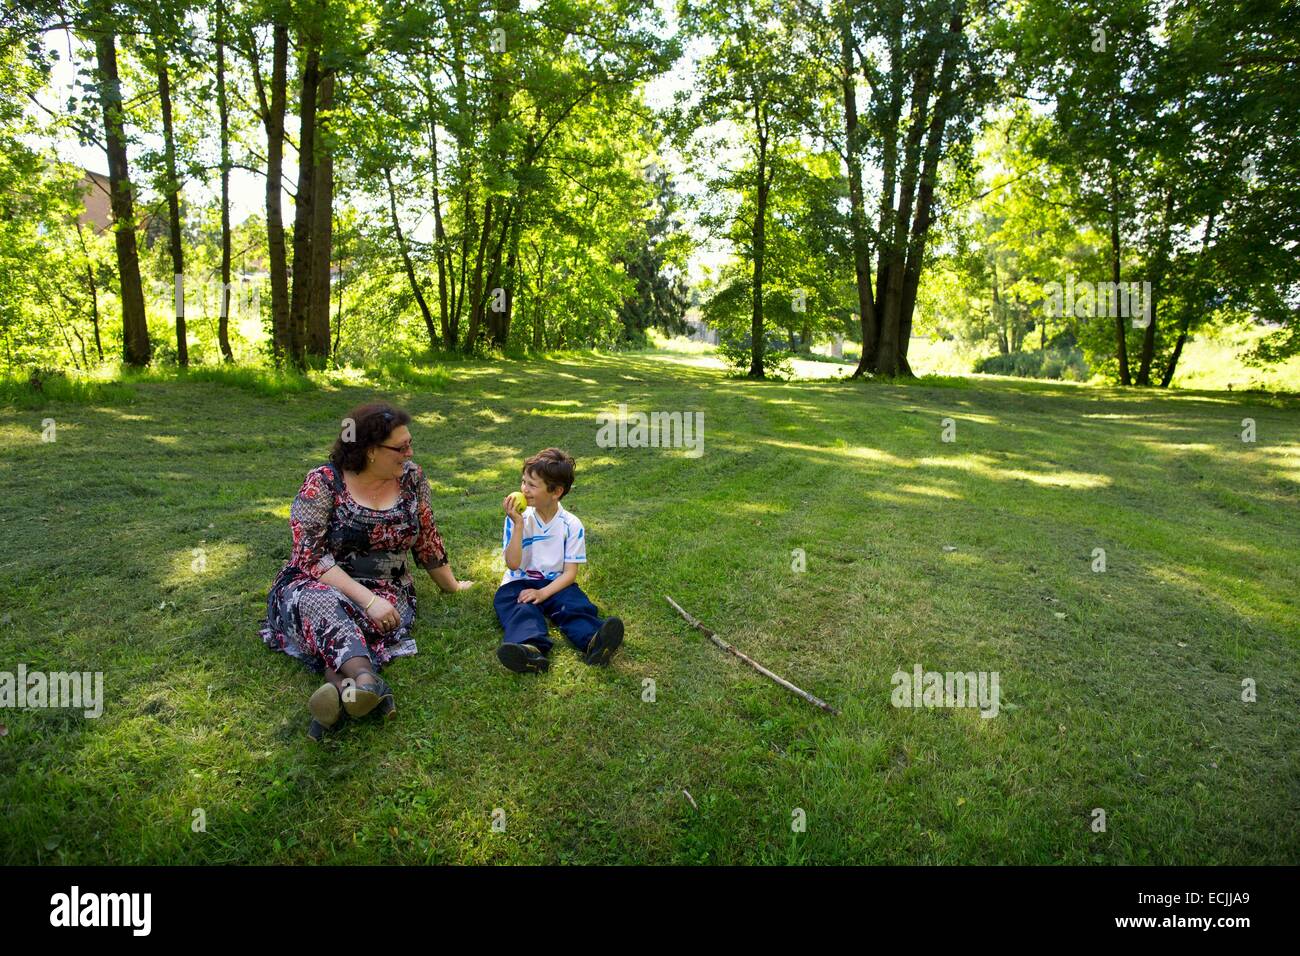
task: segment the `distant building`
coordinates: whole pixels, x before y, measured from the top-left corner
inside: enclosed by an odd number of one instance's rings
[[[698,310],[692,309],[686,314],[685,321],[688,331],[688,338],[693,341],[703,342],[708,344],[717,345],[719,341],[719,334],[717,330],[709,327],[699,318]]]
[[[97,234],[110,228],[113,222],[111,206],[111,184],[108,175],[84,169],[80,183],[82,190],[83,211],[78,220],[81,225],[92,227]],[[147,243],[151,246],[154,239],[167,234],[165,219],[143,210],[137,194],[136,213],[138,220],[137,231],[145,233]]]
[[[78,220],[81,225],[93,227],[95,232],[102,232],[111,226],[112,220],[110,193],[110,181],[107,176],[83,169],[83,176],[81,181],[84,209]]]

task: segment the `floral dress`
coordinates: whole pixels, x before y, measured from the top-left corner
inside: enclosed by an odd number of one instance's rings
[[[416,605],[415,587],[406,565],[406,551],[410,549],[417,565],[430,570],[448,563],[444,546],[432,517],[430,488],[421,468],[409,459],[399,480],[401,495],[395,506],[378,511],[356,503],[346,488],[341,471],[328,463],[309,472],[289,511],[294,550],[270,590],[260,636],[269,647],[297,658],[319,673],[327,666],[338,672],[346,660],[366,654],[377,669],[395,658],[418,653],[412,634]],[[390,633],[383,633],[357,603],[319,578],[336,565],[396,608],[402,623]]]

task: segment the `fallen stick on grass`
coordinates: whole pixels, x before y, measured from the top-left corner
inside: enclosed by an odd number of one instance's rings
[[[753,667],[760,673],[812,704],[832,714],[838,715],[839,711],[832,706],[789,682],[761,665],[719,637],[711,630],[687,612],[669,596],[665,595],[666,600],[689,624],[704,633],[717,646],[733,655]]]

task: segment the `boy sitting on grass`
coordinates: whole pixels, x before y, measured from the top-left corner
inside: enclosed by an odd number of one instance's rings
[[[545,671],[549,665],[548,617],[583,655],[588,665],[606,665],[623,641],[623,625],[619,617],[600,618],[597,609],[576,584],[578,565],[586,562],[584,525],[559,503],[573,485],[575,460],[559,448],[547,448],[524,462],[520,490],[528,504],[521,513],[514,492],[504,499],[503,551],[507,569],[494,599],[495,610],[506,634],[496,653],[503,666],[518,673]]]

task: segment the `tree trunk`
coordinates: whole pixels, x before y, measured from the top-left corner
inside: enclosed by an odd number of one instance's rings
[[[77,338],[81,356],[81,368],[89,370],[89,364],[86,352],[84,339],[74,324],[70,326],[73,335]]]
[[[334,337],[333,354],[337,357],[341,332],[341,327],[343,311],[344,273],[341,264],[340,269],[340,282],[338,288],[337,302],[335,314],[334,325],[335,330]]]
[[[1174,199],[1174,192],[1172,188],[1167,190],[1161,236],[1157,252],[1155,273],[1152,277],[1152,289],[1149,297],[1150,317],[1144,333],[1139,372],[1135,383],[1140,386],[1147,386],[1151,384],[1150,375],[1154,354],[1159,299],[1162,293],[1168,268],[1169,250],[1172,228],[1172,214]]]
[[[1118,178],[1112,164],[1110,175],[1110,196],[1111,216],[1110,227],[1112,262],[1112,279],[1117,297],[1120,286],[1121,269],[1120,254]],[[1127,354],[1125,317],[1116,315],[1117,355],[1121,383],[1124,387],[1131,385]]]
[[[188,360],[184,292],[184,261],[179,203],[179,184],[176,172],[176,158],[169,74],[165,50],[160,37],[156,36],[154,49],[159,89],[167,182],[165,187],[169,216],[169,243],[174,275],[175,315],[178,365],[188,367]]]
[[[481,328],[486,326],[491,344],[499,346],[505,344],[501,337],[502,321],[505,315],[505,290],[502,284],[502,258],[506,241],[515,213],[515,200],[506,206],[506,213],[499,226],[499,235],[492,245],[485,285],[486,294],[480,299],[480,313],[477,325]],[[503,310],[497,311],[494,307],[500,291]]]
[[[759,144],[757,174],[757,202],[752,234],[753,272],[752,277],[751,346],[751,363],[748,375],[752,378],[761,379],[765,377],[764,366],[764,330],[763,295],[765,244],[765,225],[769,183],[768,176],[768,130],[762,119],[760,105],[756,102],[754,106],[755,129]]]
[[[908,236],[921,157],[921,140],[925,131],[934,61],[932,55],[919,65],[912,92],[912,110],[904,152],[904,163],[900,182],[898,209],[889,238],[885,240],[888,250],[888,274],[882,311],[876,373],[887,378],[900,374],[899,350],[902,294]]]
[[[1160,283],[1158,279],[1152,283],[1152,293],[1150,299],[1150,314],[1149,321],[1144,330],[1143,343],[1140,355],[1140,365],[1134,384],[1138,386],[1151,386],[1150,373],[1154,352],[1159,287]]]
[[[469,326],[462,348],[467,353],[473,353],[480,326],[483,296],[483,264],[491,231],[493,204],[490,196],[485,202],[483,222],[473,275],[470,281],[470,303]]]
[[[890,97],[888,114],[885,118],[883,128],[886,132],[882,145],[882,185],[877,234],[878,239],[875,306],[877,315],[877,334],[871,354],[863,356],[872,369],[876,369],[879,352],[879,333],[889,272],[889,237],[893,234],[895,215],[895,194],[897,183],[897,130],[902,108],[904,74],[900,67],[889,71]],[[898,64],[902,56],[900,35],[896,32],[890,43],[891,63]]]
[[[846,155],[849,183],[853,251],[862,344],[861,356],[852,377],[859,377],[869,370],[878,335],[878,326],[871,284],[871,273],[866,232],[855,80],[850,32],[851,22],[846,10],[841,25],[841,58],[846,136]]]
[[[299,113],[299,166],[296,186],[290,319],[290,353],[293,364],[299,368],[306,368],[306,331],[312,281],[312,247],[314,212],[316,105],[320,74],[319,66],[320,48],[314,38],[300,34],[299,47],[307,47],[301,78]]]
[[[454,345],[460,341],[459,328],[460,319],[465,307],[465,303],[469,290],[470,277],[469,273],[470,237],[476,230],[477,225],[473,217],[473,210],[470,195],[469,183],[465,183],[463,187],[465,195],[463,203],[459,257],[459,277],[452,284],[449,296],[450,313],[449,323],[450,339]]]
[[[454,348],[459,339],[459,323],[469,289],[470,239],[477,229],[472,204],[474,164],[469,161],[470,135],[468,124],[461,122],[452,128],[456,138],[458,167],[467,173],[461,186],[463,201],[459,250],[459,278],[451,284],[449,296],[450,315],[449,322],[450,340]],[[455,80],[456,115],[463,118],[471,115],[468,99],[468,87],[464,47],[464,31],[460,25],[448,22],[453,52],[453,69]]]
[[[534,243],[533,247],[537,255],[537,269],[536,292],[534,299],[533,322],[533,349],[539,352],[544,349],[544,303],[543,296],[544,284],[547,280],[544,264],[544,256]]]
[[[956,71],[956,56],[951,46],[945,53],[935,100],[935,108],[926,138],[915,218],[911,226],[911,235],[904,272],[898,348],[900,373],[909,376],[913,373],[907,360],[920,275],[930,226],[938,163],[941,154],[948,113],[951,90]],[[950,41],[955,42],[963,27],[963,11],[959,5],[949,24]]]
[[[100,329],[100,316],[98,306],[97,285],[94,272],[94,264],[91,260],[89,252],[85,242],[84,231],[79,219],[76,224],[80,246],[87,263],[87,284],[92,307],[92,319],[94,335],[94,340],[99,362],[104,360]]]
[[[425,82],[425,98],[429,105],[429,167],[433,182],[433,260],[438,272],[438,328],[442,330],[442,347],[449,351],[457,345],[451,339],[451,327],[448,323],[447,274],[451,266],[451,255],[447,248],[447,230],[443,228],[442,215],[442,198],[438,188],[438,121],[434,109],[434,93],[432,83]],[[433,66],[426,56],[424,74],[427,78],[433,71]],[[450,279],[455,282],[455,273]]]
[[[764,355],[765,351],[764,332],[763,295],[765,245],[765,223],[767,200],[767,189],[761,184],[765,174],[765,162],[760,161],[759,176],[760,181],[753,237],[754,260],[752,278],[751,325],[751,363],[748,375],[753,378],[764,378]]]
[[[313,183],[313,212],[311,250],[311,282],[306,327],[306,350],[309,362],[316,367],[324,367],[330,354],[330,300],[332,237],[333,158],[321,135],[323,128],[318,122],[316,135],[313,139],[316,160]],[[320,78],[317,113],[332,106],[335,75],[331,70]]]
[[[440,312],[439,317],[444,349],[451,351],[456,346],[449,321],[450,304],[449,292],[454,296],[454,273],[451,277],[453,287],[449,290],[448,279],[451,263],[442,213],[439,183],[439,163],[435,116],[432,109],[432,91],[430,90],[430,109],[429,124],[430,156],[432,176],[432,197],[435,221],[435,261],[438,278]]]
[[[1210,242],[1216,220],[1222,208],[1222,203],[1212,211],[1208,219],[1200,253],[1194,269],[1192,287],[1196,302],[1186,301],[1178,339],[1162,376],[1160,388],[1168,388],[1172,382],[1181,353],[1187,338],[1194,309],[1202,306],[1201,284],[1203,277],[1204,258]]]
[[[493,285],[499,273],[501,248],[509,223],[512,201],[505,201],[505,210],[498,209],[498,203],[490,195],[485,202],[483,227],[480,238],[471,293],[469,324],[464,350],[468,353],[473,351],[483,327],[487,325],[490,338],[494,339],[494,321],[486,318],[488,298],[492,297]],[[486,159],[485,178],[490,178],[493,172],[503,172],[506,162],[503,145],[497,140],[496,131],[505,117],[509,96],[507,86],[508,79],[507,70],[500,66],[501,58],[498,54],[487,57],[488,113],[485,136],[488,146]],[[495,225],[491,222],[493,212],[501,216],[502,239],[489,254],[488,249]],[[483,269],[485,262],[488,267],[485,284]],[[512,5],[506,2],[505,6],[508,10]],[[499,13],[502,5],[497,3]]]
[[[998,340],[1000,353],[1004,355],[1009,354],[1010,350],[1006,329],[1005,316],[999,294],[999,282],[995,261],[992,265],[992,295],[995,329]]]
[[[106,22],[102,21],[94,26],[98,69],[99,94],[104,122],[106,150],[109,169],[111,208],[113,216],[123,318],[124,361],[131,366],[147,366],[151,353],[135,231],[136,227],[124,129],[124,111],[117,63],[115,34]]]
[[[504,312],[493,322],[493,341],[502,348],[507,346],[514,305],[518,264],[518,246],[528,194],[527,179],[535,152],[535,134],[531,129],[527,135],[524,161],[515,178],[521,182],[510,208],[509,244],[506,254],[506,267],[501,279],[504,292]],[[504,241],[506,231],[503,227],[502,236]],[[498,248],[498,262],[501,253]]]
[[[390,209],[395,234],[407,277],[414,294],[425,324],[431,347],[436,347],[438,339],[430,311],[416,276],[404,236],[402,232],[396,206],[395,193],[390,170],[385,167],[384,174],[390,201]]]
[[[521,210],[514,216],[511,228],[511,234],[504,280],[506,308],[501,327],[500,344],[503,348],[508,344],[510,330],[515,302],[515,289],[517,284],[519,264],[518,250],[523,216]],[[519,199],[522,206],[523,197]]]
[[[284,21],[273,24],[273,44],[271,86],[269,104],[261,88],[260,71],[251,42],[250,47],[254,78],[263,107],[267,144],[266,209],[269,264],[272,304],[273,344],[277,365],[290,353],[290,304],[287,256],[281,201],[283,169],[284,124],[287,92],[288,26]]]
[[[219,0],[217,7],[216,33],[217,89],[220,135],[221,217],[221,284],[218,331],[220,349],[225,362],[234,362],[228,333],[231,274],[231,242],[229,184],[231,164],[229,140],[229,118],[225,77],[225,6],[223,0]]]

